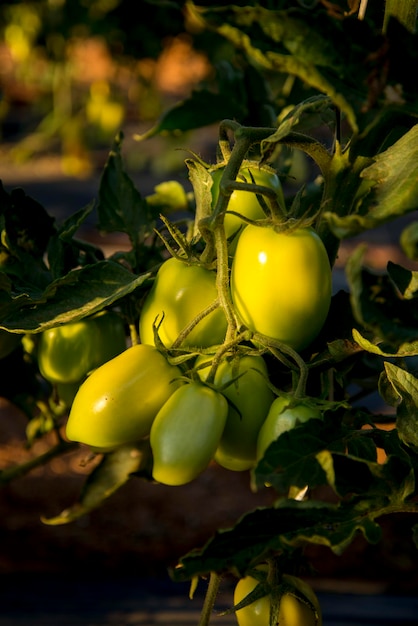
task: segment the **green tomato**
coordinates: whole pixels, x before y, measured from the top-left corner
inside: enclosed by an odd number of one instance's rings
[[[183,485],[192,481],[206,469],[213,457],[224,429],[228,410],[227,402],[223,395],[208,387],[197,382],[191,382],[182,386],[173,393],[158,413],[151,427],[150,442],[153,455],[153,477],[156,481],[167,485],[176,486]]]
[[[141,341],[150,345],[154,345],[153,323],[164,315],[162,322],[159,328],[159,335],[165,347],[170,347],[184,328],[217,299],[216,274],[202,267],[188,264],[173,257],[166,260],[159,269],[153,285],[144,302],[140,317],[139,328]],[[222,309],[217,308],[199,322],[182,343],[182,347],[207,347],[224,342],[227,325],[226,319]]]
[[[289,396],[282,395],[277,397],[271,405],[266,419],[259,432],[257,443],[257,460],[261,459],[268,446],[282,434],[311,419],[322,419],[322,414],[318,407],[313,406],[303,401],[295,401]]]
[[[261,204],[257,196],[254,192],[241,190],[234,190],[231,195],[229,200],[228,207],[224,220],[224,225],[226,237],[229,238],[235,233],[244,227],[245,223],[241,218],[231,213],[232,211],[252,220],[257,220],[266,218]],[[253,183],[267,187],[275,191],[280,204],[284,206],[284,198],[281,183],[279,178],[273,169],[265,166],[260,167],[258,163],[251,162],[242,166],[236,179],[238,182]],[[219,197],[219,187],[222,175],[224,171],[224,166],[212,171],[213,184],[211,189],[212,195],[212,203],[214,207]],[[268,207],[268,202],[265,196],[264,198]]]
[[[100,449],[114,448],[125,443],[135,442],[149,434],[153,420],[160,409],[180,384],[177,379],[181,376],[180,370],[168,362],[164,355],[153,346],[139,344],[129,348],[122,353],[93,371],[80,387],[73,401],[66,429],[67,438]]]
[[[282,626],[322,626],[321,610],[318,599],[312,588],[304,581],[297,577],[284,574],[282,582],[304,595],[314,608],[313,611],[309,604],[303,602],[289,592],[285,592],[280,599],[279,618],[278,623]],[[236,616],[239,626],[270,626],[271,595],[266,595],[236,612]],[[250,576],[246,576],[238,581],[234,591],[234,606],[240,602],[254,590],[258,583],[256,579]]]
[[[80,383],[88,373],[125,350],[127,346],[124,325],[120,316],[114,312],[108,311],[101,311],[93,316],[52,328],[43,332],[40,337],[37,354],[39,368],[43,377],[51,383]]]
[[[332,290],[332,278],[330,265],[325,247],[317,234],[310,228],[301,228],[291,231],[279,232],[270,227],[260,227],[249,225],[243,231],[238,241],[231,272],[231,294],[237,313],[243,324],[251,330],[283,343],[296,350],[301,350],[307,347],[318,335],[326,319],[330,306]]]
[[[243,471],[252,468],[256,463],[256,450],[258,433],[267,415],[274,398],[273,393],[268,384],[268,373],[266,364],[262,356],[252,355],[246,355],[236,359],[222,361],[216,371],[214,383],[218,388],[236,379],[221,392],[230,401],[226,425],[214,457],[218,464],[230,470],[237,471]],[[205,381],[210,369],[210,364],[206,367],[197,370],[200,377]],[[207,357],[201,356],[196,360],[195,368],[207,362]]]

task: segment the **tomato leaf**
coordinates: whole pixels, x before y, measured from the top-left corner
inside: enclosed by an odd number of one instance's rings
[[[399,291],[392,278],[399,282],[399,269],[395,273],[393,265],[389,266],[390,276],[386,274],[382,275],[371,271],[363,267],[363,262],[366,246],[360,245],[351,256],[346,265],[346,275],[350,290],[350,298],[353,314],[357,323],[372,334],[373,338],[372,344],[361,338],[362,333],[356,336],[363,348],[378,354],[400,354],[411,355],[416,353],[417,347],[417,336],[418,314],[414,298],[410,299],[401,296]],[[412,292],[416,289],[411,277]],[[405,289],[405,273],[403,277]],[[379,343],[381,348],[376,348]]]
[[[400,243],[402,250],[407,257],[408,258],[414,261],[418,260],[418,222],[414,221],[404,228],[401,234],[400,239]]]
[[[98,507],[129,480],[131,475],[145,469],[150,457],[148,442],[144,442],[141,446],[126,445],[118,448],[112,452],[105,454],[100,462],[86,479],[78,502],[63,511],[57,516],[50,518],[42,518],[43,523],[54,526],[70,523]]]
[[[340,239],[356,235],[364,231],[378,226],[417,209],[418,203],[418,124],[416,124],[391,146],[373,158],[373,163],[362,170],[360,177],[370,185],[369,192],[364,194],[357,205],[355,214],[340,216],[332,212],[324,212],[324,217],[328,222],[332,231]]]
[[[327,446],[322,420],[311,419],[295,428],[280,435],[278,439],[270,444],[266,450],[263,457],[259,462],[253,472],[252,479],[253,489],[260,489],[266,484],[273,486],[280,494],[287,493],[291,486],[302,488],[307,484],[313,487],[327,483],[326,473],[315,456]]]
[[[48,243],[47,253],[48,257],[48,266],[54,279],[64,276],[67,272],[76,267],[81,266],[103,260],[104,256],[101,249],[90,243],[76,239],[74,236],[85,221],[92,212],[94,208],[94,202],[92,202],[69,216],[51,237]]]
[[[400,439],[409,446],[418,449],[418,379],[411,373],[389,362],[384,363],[385,370],[382,374],[380,386],[381,391],[385,394],[385,400],[391,405],[396,407],[397,415],[396,424]]]
[[[134,248],[138,246],[152,233],[156,220],[156,211],[142,197],[125,170],[121,153],[121,148],[123,136],[119,134],[115,141],[102,174],[99,190],[99,198],[97,210],[99,220],[98,225],[99,230],[109,233],[116,232],[122,232],[128,235]]]
[[[63,323],[75,321],[109,306],[121,298],[129,294],[145,282],[152,275],[148,273],[136,276],[115,262],[105,260],[83,268],[73,270],[64,277],[51,282],[43,293],[37,293],[34,298],[25,293],[10,295],[5,304],[0,310],[0,327],[13,332],[39,332]]]
[[[353,501],[336,505],[311,501],[279,500],[275,507],[259,508],[243,516],[237,523],[234,528],[217,531],[203,548],[194,550],[180,559],[177,566],[171,573],[174,580],[186,580],[195,575],[205,575],[212,571],[232,571],[239,576],[244,575],[247,570],[272,553],[310,543],[328,546],[335,554],[341,554],[360,531],[370,543],[377,543],[381,537],[381,528],[371,517],[384,511],[387,501],[384,497],[375,499],[364,498],[360,501]]]

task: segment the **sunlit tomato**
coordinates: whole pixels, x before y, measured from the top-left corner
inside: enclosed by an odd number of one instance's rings
[[[279,621],[280,626],[322,626],[321,610],[317,596],[309,585],[299,578],[284,574],[282,582],[289,586],[289,591],[284,593],[280,600]],[[271,595],[266,595],[236,612],[237,621],[240,626],[270,626]],[[250,593],[254,590],[258,583],[256,579],[250,576],[246,576],[238,581],[234,593],[234,604],[238,604]],[[310,603],[305,603],[290,593],[292,588],[305,596]]]
[[[153,478],[158,482],[176,487],[190,482],[206,469],[214,455],[224,428],[228,409],[228,405],[223,395],[200,383],[192,382],[182,386],[173,393],[158,413],[152,425],[150,436],[150,442],[153,455]]]
[[[266,419],[259,432],[257,444],[257,458],[260,459],[269,445],[278,438],[281,434],[294,428],[299,424],[303,423],[311,419],[322,419],[322,414],[318,407],[311,405],[305,401],[292,400],[291,396],[283,395],[276,398],[271,406]]]
[[[120,316],[113,312],[103,311],[90,317],[49,329],[43,332],[40,337],[37,354],[40,372],[45,379],[53,383],[80,383],[89,372],[124,351],[127,346],[124,324]]]
[[[243,324],[251,330],[283,343],[296,350],[306,348],[318,334],[324,323],[330,307],[332,285],[330,265],[325,247],[317,234],[310,228],[301,228],[291,231],[278,232],[272,228],[248,225],[239,237],[231,271],[231,294],[237,313]]]
[[[111,448],[126,443],[134,442],[149,434],[152,423],[158,411],[179,385],[178,378],[181,374],[178,368],[169,364],[165,356],[153,346],[141,344],[129,348],[119,355],[95,370],[80,387],[73,401],[66,429],[68,439],[80,442],[96,448]]]
[[[159,327],[159,336],[166,347],[170,347],[184,328],[217,299],[216,277],[215,273],[202,267],[188,264],[175,258],[170,258],[161,265],[151,289],[145,300],[141,313],[139,326],[141,341],[150,345],[154,344],[153,323],[164,315],[163,321]],[[223,342],[227,325],[225,316],[222,309],[218,308],[202,319],[182,343],[182,347],[198,346],[207,347]]]
[[[274,396],[268,384],[268,371],[264,360],[261,356],[253,355],[248,355],[235,359],[223,360],[217,369],[214,382],[217,387],[221,387],[232,380],[237,379],[223,390],[223,395],[230,401],[225,428],[215,454],[215,459],[219,465],[231,470],[238,471],[248,470],[256,464],[256,450],[258,433],[267,415]],[[201,378],[205,380],[210,370],[210,366],[197,370]],[[207,357],[203,356],[197,359],[195,367],[207,362]]]
[[[252,220],[264,219],[266,216],[258,197],[254,192],[241,190],[234,190],[229,198],[228,209],[225,215],[224,223],[225,233],[227,238],[231,237],[234,233],[244,226],[244,221],[230,212],[232,211]],[[256,162],[242,167],[236,179],[238,182],[253,183],[267,187],[275,191],[279,203],[284,207],[284,199],[283,192],[280,180],[274,170],[268,167],[260,167]],[[213,184],[211,189],[214,207],[219,196],[219,187],[224,168],[217,168],[212,172]],[[268,207],[268,202],[265,196],[263,197]]]

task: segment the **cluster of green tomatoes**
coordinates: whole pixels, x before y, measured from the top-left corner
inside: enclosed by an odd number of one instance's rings
[[[287,392],[277,394],[270,382],[262,345],[286,345],[290,350],[299,351],[308,346],[321,330],[328,312],[331,296],[331,271],[326,251],[321,240],[311,227],[277,228],[268,224],[259,194],[244,190],[233,190],[222,224],[228,246],[227,293],[236,324],[235,335],[228,334],[228,315],[220,302],[217,269],[173,255],[163,261],[143,302],[139,320],[139,343],[128,348],[122,321],[115,312],[108,311],[44,332],[40,340],[38,359],[41,372],[47,380],[62,386],[74,385],[66,431],[68,439],[80,442],[100,451],[111,450],[148,437],[152,453],[153,479],[167,485],[183,485],[198,477],[213,460],[228,470],[243,471],[254,467],[272,441],[295,424],[320,415],[319,410],[294,400]],[[278,175],[270,169],[262,169],[253,164],[242,168],[239,177],[248,182],[272,189],[283,203],[283,195]],[[212,194],[215,202],[219,191],[220,169],[214,171]],[[237,340],[236,336],[251,338],[246,341]]]
[[[272,441],[284,432],[311,418],[322,418],[318,408],[272,386],[265,354],[281,347],[295,354],[309,346],[319,333],[328,314],[331,298],[331,269],[324,245],[313,228],[299,224],[286,228],[268,221],[260,194],[244,189],[234,189],[229,196],[228,208],[220,221],[227,252],[227,266],[220,277],[220,266],[173,254],[162,262],[149,289],[144,296],[139,319],[139,342],[128,346],[122,317],[111,310],[43,332],[38,347],[38,361],[42,376],[56,385],[59,393],[68,395],[69,416],[66,426],[66,437],[102,453],[146,439],[151,450],[153,479],[162,484],[180,486],[195,480],[213,461],[230,471],[245,471],[255,467]],[[301,581],[292,578],[289,585],[308,597],[308,604],[302,602],[291,592],[282,592],[281,612],[285,624],[318,624],[317,600],[299,588]],[[250,164],[242,167],[237,180],[272,190],[280,203],[284,203],[282,188],[275,172]],[[268,593],[236,612],[240,625],[267,624],[272,596]],[[237,605],[257,584],[257,580],[249,576],[239,581],[236,591]],[[213,171],[212,197],[214,206],[219,198],[222,169]]]

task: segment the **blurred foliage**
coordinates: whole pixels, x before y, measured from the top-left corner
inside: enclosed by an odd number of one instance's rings
[[[210,73],[211,64],[203,50],[212,48],[206,40],[214,36],[193,32],[193,26],[185,23],[180,4],[159,3],[151,5],[145,2],[139,14],[137,4],[131,0],[40,0],[3,2],[0,6],[0,137],[5,145],[13,144],[7,155],[18,161],[52,150],[61,152],[64,172],[74,175],[88,174],[91,170],[91,150],[101,146],[108,148],[117,132],[126,124],[153,123],[166,107],[187,94],[192,86]]]

